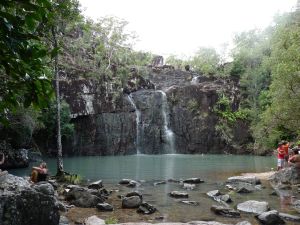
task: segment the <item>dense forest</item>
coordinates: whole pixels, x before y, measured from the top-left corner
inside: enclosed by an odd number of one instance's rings
[[[112,17],[106,17],[96,21],[84,17],[81,13],[78,1],[72,0],[38,0],[28,1],[0,1],[0,67],[1,81],[0,90],[1,148],[36,147],[36,140],[42,135],[52,139],[56,139],[56,130],[59,123],[62,139],[72,135],[73,125],[70,121],[70,116],[68,105],[64,102],[60,102],[59,87],[59,81],[63,79],[78,79],[91,77],[100,81],[111,81],[121,93],[129,77],[131,68],[135,67],[142,77],[145,72],[146,66],[151,63],[154,53],[135,51],[133,47],[137,37],[134,33],[127,32],[126,21]],[[300,16],[299,11],[295,11],[276,16],[272,24],[264,30],[250,30],[236,35],[234,39],[234,46],[229,57],[219,53],[215,49],[204,47],[197,50],[196,54],[187,59],[181,59],[175,55],[168,57],[166,63],[178,69],[187,69],[209,77],[231,77],[239,79],[242,97],[239,110],[234,112],[228,107],[219,112],[223,123],[218,127],[226,132],[237,119],[245,120],[251,127],[251,132],[254,142],[250,143],[253,153],[262,154],[274,148],[279,140],[296,141],[300,135],[299,125],[300,117],[300,23]],[[219,104],[228,105],[228,99],[224,96],[219,100]],[[61,112],[61,118],[57,118],[57,111]],[[62,121],[56,124],[57,119]]]

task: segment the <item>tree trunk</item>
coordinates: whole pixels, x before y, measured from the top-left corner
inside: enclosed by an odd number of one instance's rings
[[[59,86],[59,81],[58,62],[58,54],[56,54],[54,59],[54,63],[55,83],[56,100],[57,116],[57,162],[57,172],[56,176],[61,176],[64,174],[63,165],[62,153],[61,134],[61,121],[60,123],[61,117],[60,113],[61,111],[60,97]],[[53,45],[54,49],[57,49],[58,47],[55,29],[56,28],[52,27]]]

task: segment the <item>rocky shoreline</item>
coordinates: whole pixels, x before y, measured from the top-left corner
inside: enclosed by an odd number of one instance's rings
[[[179,221],[175,223],[170,222],[160,211],[160,207],[145,200],[143,191],[137,191],[137,187],[142,190],[143,182],[127,179],[123,179],[116,185],[117,189],[111,189],[104,187],[101,180],[84,185],[77,185],[62,183],[52,180],[35,184],[29,183],[26,178],[17,177],[9,174],[0,177],[0,224],[7,225],[38,225],[43,224],[52,225],[81,224],[92,225],[110,223],[119,224],[149,224],[153,223],[162,224],[212,225],[233,224],[239,225],[260,224],[300,224],[300,200],[296,199],[294,193],[299,191],[300,177],[297,170],[293,168],[287,168],[272,175],[270,179],[274,192],[269,194],[276,195],[278,199],[294,197],[290,203],[290,207],[294,209],[296,213],[288,214],[277,209],[271,208],[267,201],[246,197],[242,202],[240,196],[246,196],[250,193],[262,191],[264,186],[258,176],[249,175],[230,177],[222,185],[219,190],[211,190],[206,193],[206,198],[210,199],[215,203],[204,206],[209,208],[214,216],[203,221]],[[199,178],[187,178],[189,179],[158,181],[153,183],[153,188],[171,183],[181,188],[168,191],[168,198],[172,198],[179,204],[184,204],[188,207],[199,207],[199,203],[188,196],[193,189],[205,182]],[[199,208],[199,218],[201,218],[201,208]]]

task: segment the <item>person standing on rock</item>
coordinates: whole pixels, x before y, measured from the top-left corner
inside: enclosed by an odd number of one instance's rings
[[[277,165],[277,171],[282,169],[284,165],[285,157],[285,150],[282,142],[281,141],[278,145],[277,152],[277,160],[278,158]]]
[[[289,152],[289,142],[285,141],[282,141],[284,152],[285,156],[284,154],[284,161],[285,159],[284,164],[286,168],[288,166]]]

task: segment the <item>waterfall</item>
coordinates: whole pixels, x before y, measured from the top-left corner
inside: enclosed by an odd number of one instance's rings
[[[176,153],[175,145],[174,134],[170,127],[169,126],[169,108],[166,93],[160,90],[156,92],[162,93],[161,94],[162,98],[162,110],[163,122],[163,126],[167,144],[168,145],[166,149],[165,147],[165,152],[168,153],[172,154]]]
[[[136,116],[136,144],[135,142],[136,146],[136,154],[140,154],[140,130],[141,118],[141,114],[140,109],[139,111],[135,103],[134,102],[132,96],[130,95],[132,94],[128,95],[128,99],[132,106],[134,107]]]
[[[191,83],[192,84],[198,84],[199,82],[198,81],[198,77],[200,76],[196,76],[192,78]]]

